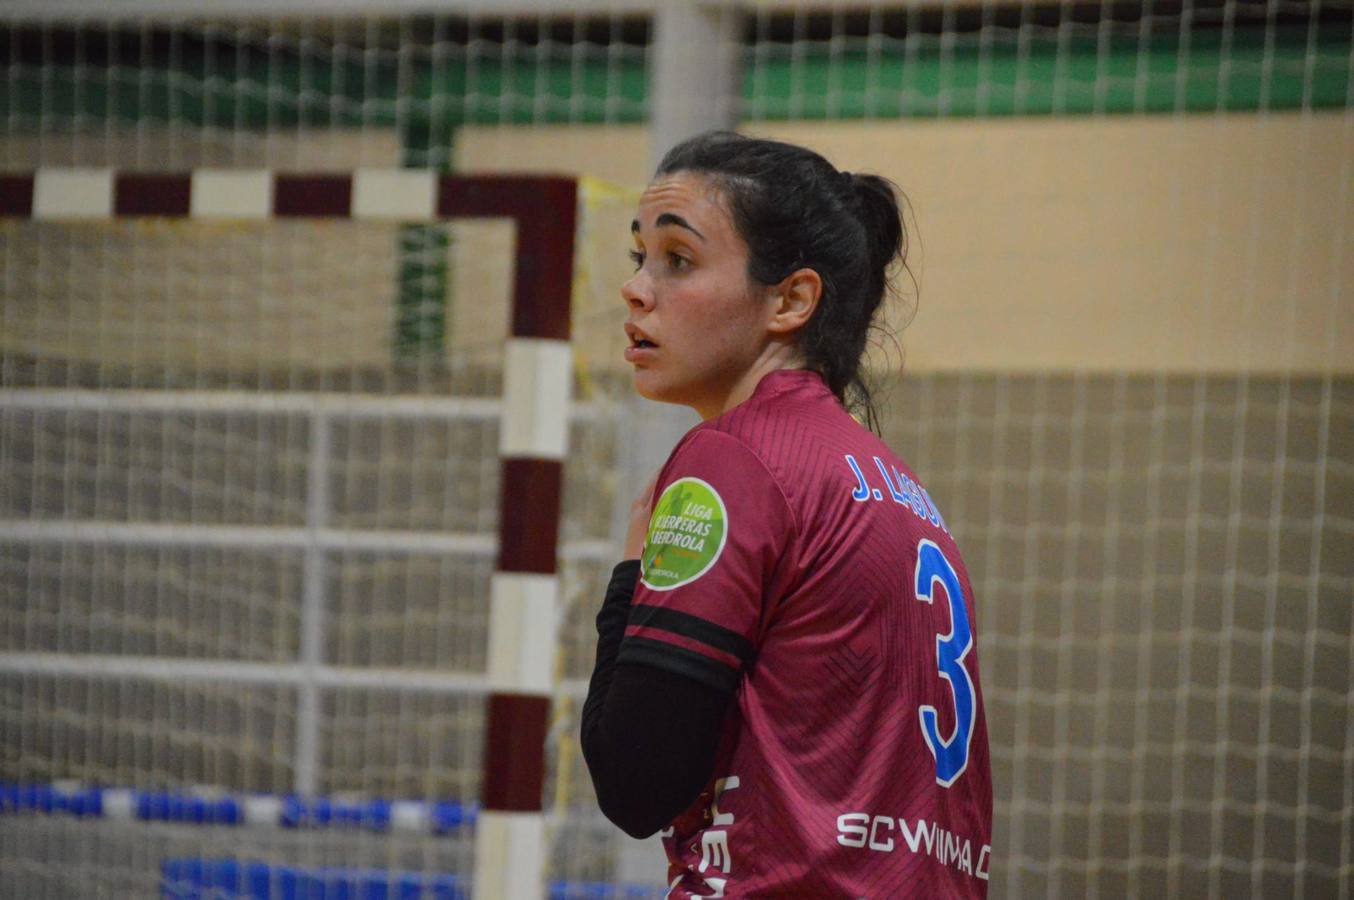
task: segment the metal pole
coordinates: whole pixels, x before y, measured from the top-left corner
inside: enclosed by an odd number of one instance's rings
[[[328,483],[328,461],[330,453],[329,413],[317,410],[312,416],[306,520],[308,538],[304,560],[300,644],[300,662],[304,675],[297,689],[298,693],[295,774],[295,790],[306,797],[317,792],[319,706],[320,687],[317,675],[323,665],[324,581],[325,546],[320,538],[327,521],[329,510]]]
[[[738,5],[703,2],[661,4],[655,15],[649,91],[651,118],[651,162],[654,167],[665,152],[684,138],[708,129],[737,127],[741,103],[741,61],[744,14]]]
[[[742,34],[745,18],[740,3],[682,2],[661,4],[655,14],[649,90],[651,172],[668,149],[684,139],[705,130],[736,127],[741,111],[741,84]],[[676,443],[699,419],[687,408],[653,402],[635,396],[626,404],[627,438],[622,447],[620,465],[623,481],[613,510],[612,537],[618,541],[624,537],[630,502],[664,461]]]
[[[649,89],[650,119],[650,172],[656,168],[663,155],[678,142],[708,129],[735,129],[740,117],[743,13],[738,4],[676,2],[661,4],[655,14]],[[632,394],[626,404],[627,439],[621,443],[619,466],[623,478],[613,508],[611,535],[618,546],[625,535],[631,501],[667,458],[674,446],[699,419],[689,408],[649,401]],[[617,831],[615,850],[618,877],[641,883],[646,873],[663,871],[664,854],[657,836],[643,842],[625,840]]]

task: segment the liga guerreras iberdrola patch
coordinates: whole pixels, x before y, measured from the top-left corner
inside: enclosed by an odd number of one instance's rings
[[[644,551],[641,558],[641,581],[652,590],[667,591],[692,582],[711,568],[723,552],[728,532],[727,511],[720,495],[710,484],[696,477],[683,477],[671,483],[660,496],[650,521]]]

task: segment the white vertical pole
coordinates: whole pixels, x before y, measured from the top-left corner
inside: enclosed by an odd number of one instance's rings
[[[654,170],[665,153],[683,139],[706,130],[736,128],[741,112],[742,38],[745,16],[739,4],[707,2],[660,3],[654,19],[649,88],[650,128],[650,171]],[[633,396],[626,405],[627,437],[621,448],[622,489],[618,493],[612,514],[612,537],[619,541],[625,532],[630,502],[664,461],[682,435],[699,421],[695,414],[685,407],[657,403]]]
[[[655,15],[650,75],[650,173],[655,169],[665,153],[682,140],[708,129],[735,129],[741,117],[742,74],[742,33],[746,16],[738,5],[701,2],[662,3]],[[613,506],[611,534],[618,547],[625,533],[631,501],[665,460],[682,435],[698,422],[698,417],[688,408],[654,402],[632,395],[626,404],[627,439],[620,444],[621,486]],[[618,829],[615,840],[618,869],[627,881],[640,882],[666,870],[664,852],[657,836],[642,842],[629,840]]]
[[[499,564],[491,583],[487,665],[489,685],[481,800],[476,826],[474,900],[541,900],[544,896],[547,849],[543,807],[544,756],[558,639],[560,585],[554,548],[559,526],[558,492],[568,441],[568,406],[573,372],[571,347],[566,340],[513,337],[507,342],[499,455],[504,459]],[[524,547],[544,542],[551,548],[548,559],[529,559]],[[555,484],[553,504],[530,489]]]
[[[306,517],[308,536],[303,569],[303,591],[300,627],[300,663],[306,673],[298,687],[298,707],[294,790],[303,795],[314,795],[317,791],[319,704],[319,687],[316,675],[323,661],[325,549],[320,539],[320,533],[327,523],[329,511],[328,479],[328,463],[330,452],[330,412],[319,408],[311,413],[310,446]]]
[[[703,2],[661,3],[654,18],[654,44],[651,57],[650,94],[651,163],[655,166],[665,152],[684,138],[712,128],[735,128],[740,116],[743,12],[736,4]]]

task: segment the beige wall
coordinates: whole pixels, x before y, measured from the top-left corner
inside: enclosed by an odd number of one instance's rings
[[[781,124],[757,132],[808,144],[847,169],[878,172],[896,180],[910,200],[916,223],[910,264],[922,287],[915,319],[903,336],[908,370],[1273,372],[1354,371],[1354,221],[1354,138],[1345,115],[1319,114]],[[463,171],[580,171],[637,187],[647,178],[647,134],[639,127],[465,130],[457,146]],[[623,231],[615,236],[618,257],[628,240]]]
[[[909,262],[922,290],[897,304],[895,319],[915,305],[915,319],[902,335],[907,371],[1353,372],[1354,360],[1354,133],[1348,115],[1315,114],[781,124],[764,133],[812,145],[847,169],[879,172],[897,181],[911,201],[914,240]],[[206,227],[192,224],[41,229],[13,222],[0,229],[0,268],[6,269],[3,347],[34,356],[173,365],[380,367],[389,363],[396,266],[393,231],[340,224]],[[457,142],[463,171],[547,171],[589,174],[637,190],[648,178],[648,136],[643,127],[466,128]],[[459,223],[454,233],[450,354],[463,359],[494,355],[506,330],[512,234],[506,223]],[[619,369],[620,282],[625,278],[631,199],[611,195],[593,204],[580,257],[580,356],[600,371]],[[393,135],[365,131],[346,140],[325,134],[262,142],[236,164],[329,168],[395,164]],[[123,146],[115,139],[71,142],[68,156],[34,142],[6,141],[0,156],[11,163],[151,165],[145,148],[154,145],[182,165],[222,164],[225,149],[154,140]],[[896,368],[896,352],[876,361]]]

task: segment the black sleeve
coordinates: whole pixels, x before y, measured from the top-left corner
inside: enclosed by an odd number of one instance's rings
[[[695,800],[712,774],[721,728],[731,693],[676,673],[638,664],[616,664],[616,657],[625,631],[640,564],[635,559],[617,564],[597,619],[598,642],[596,663],[581,717],[581,744],[601,809],[610,820],[634,838],[647,837],[666,825]]]

